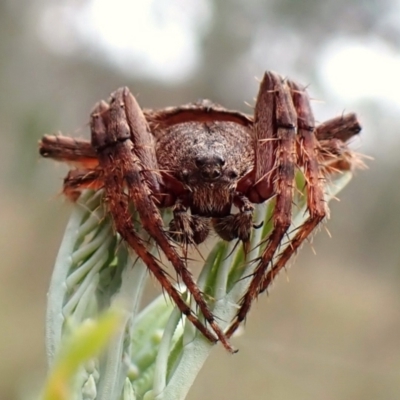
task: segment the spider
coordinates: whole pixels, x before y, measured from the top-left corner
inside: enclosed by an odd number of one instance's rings
[[[328,209],[324,197],[324,182],[333,170],[346,170],[352,168],[351,155],[346,142],[361,130],[355,115],[349,114],[332,119],[316,127],[308,96],[305,88],[272,72],[266,72],[261,82],[253,116],[226,109],[208,100],[156,110],[142,110],[128,88],[120,88],[112,94],[109,103],[102,101],[95,106],[90,117],[91,141],[59,136],[44,136],[40,143],[40,152],[42,156],[75,165],[64,180],[64,193],[74,200],[83,188],[104,189],[106,204],[119,234],[144,262],[185,316],[213,343],[220,340],[226,349],[233,352],[229,339],[247,315],[252,303],[268,286],[276,274],[327,215]],[[256,264],[249,286],[241,301],[237,314],[225,333],[216,322],[176,245],[196,245],[204,241],[212,230],[225,241],[238,240],[247,245],[253,228],[253,205],[275,197],[272,232],[264,241],[264,249]],[[161,249],[184,283],[203,315],[209,327],[198,319],[173,285],[155,257],[150,253],[134,226],[129,208],[131,203],[137,211],[143,228]],[[302,169],[305,178],[308,218],[297,230],[289,245],[280,252],[280,246],[290,226],[296,169]],[[174,215],[167,229],[163,224],[160,209],[171,207]],[[239,212],[231,213],[233,205]]]

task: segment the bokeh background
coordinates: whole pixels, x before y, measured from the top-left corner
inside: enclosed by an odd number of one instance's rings
[[[188,399],[327,399],[400,399],[400,162],[400,0],[231,0],[67,0],[1,0],[0,5],[0,255],[0,399],[23,399],[41,386],[46,370],[44,336],[46,293],[54,260],[71,207],[59,194],[65,168],[39,158],[36,145],[41,135],[58,131],[75,136],[87,136],[88,114],[94,103],[122,85],[128,85],[144,107],[160,107],[181,104],[201,98],[210,98],[228,107],[251,112],[245,102],[252,104],[257,92],[257,80],[267,68],[309,85],[317,119],[321,121],[347,111],[356,111],[364,127],[361,137],[353,141],[352,148],[375,158],[367,163],[370,170],[360,171],[340,196],[341,201],[331,203],[331,219],[327,225],[332,239],[322,230],[313,243],[317,256],[307,244],[287,274],[282,274],[270,294],[259,299],[247,321],[245,334],[234,340],[240,352],[232,358],[220,347],[215,349],[192,389]]]

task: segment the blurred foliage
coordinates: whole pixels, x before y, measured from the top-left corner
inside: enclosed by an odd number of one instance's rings
[[[389,109],[386,103],[368,99],[356,103],[338,103],[319,77],[319,57],[330,41],[338,37],[379,40],[399,53],[400,31],[398,22],[398,0],[355,0],[295,1],[291,0],[209,1],[212,16],[198,38],[200,57],[195,71],[186,81],[174,84],[137,76],[134,65],[129,76],[114,68],[103,52],[78,42],[71,52],[55,51],[46,46],[40,26],[44,11],[50,4],[50,0],[33,0],[29,2],[6,0],[0,3],[0,133],[2,140],[0,160],[1,276],[0,304],[2,327],[0,334],[1,367],[0,398],[19,399],[40,385],[45,375],[44,338],[44,309],[51,270],[70,208],[57,198],[65,169],[39,159],[35,143],[43,133],[59,131],[78,136],[85,135],[89,112],[94,103],[119,86],[129,85],[144,107],[159,107],[183,103],[205,97],[247,112],[251,111],[242,101],[251,102],[258,89],[254,76],[260,77],[265,69],[272,69],[305,83],[312,83],[311,95],[325,101],[325,106],[316,105],[317,111],[332,116],[344,109],[357,112],[365,127],[360,141],[354,143],[356,149],[374,156],[368,172],[359,172],[350,186],[341,196],[341,203],[331,204],[332,221],[327,225],[334,239],[322,233],[315,240],[316,258],[307,245],[290,273],[290,285],[281,276],[269,300],[262,298],[254,309],[244,337],[236,340],[241,351],[233,359],[216,351],[192,391],[191,399],[203,399],[205,387],[209,398],[221,398],[227,385],[237,398],[258,399],[261,393],[268,393],[270,398],[293,399],[325,398],[330,399],[397,399],[400,391],[398,372],[400,365],[400,302],[398,294],[400,283],[400,249],[397,243],[400,231],[400,215],[396,210],[400,200],[398,151],[400,122],[397,110]],[[55,35],[62,28],[61,21],[54,19],[51,26]],[[182,14],[191,4],[181,2]],[[83,2],[68,3],[78,9]],[[154,0],[155,10],[161,0]]]

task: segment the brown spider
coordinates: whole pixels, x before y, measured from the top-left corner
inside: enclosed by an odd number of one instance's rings
[[[354,113],[338,117],[316,127],[305,88],[268,71],[262,80],[255,107],[254,117],[225,109],[206,100],[178,107],[158,110],[142,110],[127,88],[122,88],[113,93],[109,104],[103,101],[96,105],[90,117],[91,142],[60,136],[44,136],[40,144],[40,152],[42,156],[74,164],[77,168],[70,171],[64,182],[64,192],[73,199],[84,188],[104,188],[107,205],[119,234],[145,263],[182,312],[211,342],[221,341],[227,350],[233,351],[228,339],[246,316],[254,299],[267,288],[273,278],[327,214],[327,206],[324,199],[324,182],[331,171],[350,169],[352,164],[346,142],[361,130]],[[225,333],[216,322],[182,257],[177,251],[173,241],[186,245],[202,243],[207,237],[211,228],[223,239],[229,241],[236,239],[248,244],[253,225],[253,203],[261,203],[275,196],[272,233],[265,240],[265,248],[255,267],[248,289],[241,301],[239,311]],[[157,260],[148,250],[135,229],[129,209],[131,202],[137,211],[142,225],[167,257],[195,300],[211,330],[197,318],[172,284]],[[280,253],[279,247],[290,226],[295,172],[296,168],[302,169],[306,182],[308,218],[299,228],[288,246]],[[173,207],[173,216],[168,229],[164,228],[159,209]],[[230,214],[233,204],[239,211],[235,214]]]

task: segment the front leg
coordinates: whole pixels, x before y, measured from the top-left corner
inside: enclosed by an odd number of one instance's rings
[[[255,117],[256,136],[259,141],[258,145],[265,153],[263,158],[260,151],[260,159],[266,159],[271,152],[274,154],[274,163],[268,163],[270,169],[263,168],[263,176],[255,184],[250,192],[258,201],[260,196],[270,193],[272,181],[276,196],[275,207],[273,217],[273,230],[265,241],[266,245],[252,276],[250,284],[241,301],[239,310],[230,327],[226,332],[227,337],[231,337],[248,313],[253,302],[257,297],[265,274],[291,223],[291,211],[294,182],[297,118],[288,84],[279,76],[273,73],[266,73],[262,82],[256,104]],[[270,150],[273,144],[275,151]]]
[[[142,251],[137,253],[148,265],[147,260],[142,257],[143,251],[135,240],[128,241],[132,227],[131,220],[127,221],[119,216],[117,212],[124,195],[124,188],[122,184],[115,185],[112,181],[122,177],[128,191],[128,195],[139,215],[142,227],[154,240],[161,249],[174,268],[178,276],[180,277],[213,331],[224,346],[229,352],[235,352],[220,327],[217,323],[191,273],[184,261],[173,245],[164,228],[161,215],[152,195],[151,187],[157,183],[156,177],[151,176],[147,161],[151,160],[152,155],[148,153],[155,149],[147,145],[150,134],[144,115],[136,101],[127,88],[121,88],[112,95],[109,112],[103,119],[107,129],[101,134],[96,134],[96,130],[92,128],[92,144],[99,156],[101,166],[109,177],[105,185],[106,189],[111,186],[119,188],[120,195],[116,197],[115,190],[112,195],[107,198],[110,210],[114,210],[113,214],[118,232],[134,248]],[[182,301],[176,289],[174,289],[174,296],[169,292],[179,308],[188,318],[211,342],[216,342],[213,333],[196,317],[192,313],[187,311],[187,307],[182,308]],[[126,219],[126,205],[124,204],[123,211]],[[167,282],[159,280],[163,287]]]
[[[140,186],[141,179],[138,159],[132,153],[132,144],[129,139],[129,131],[125,123],[124,118],[120,118],[118,111],[119,105],[112,104],[110,116],[108,112],[108,105],[104,102],[100,102],[91,113],[91,123],[92,143],[97,152],[100,165],[104,172],[103,178],[104,182],[105,196],[110,213],[114,221],[117,231],[130,247],[143,261],[181,311],[193,325],[206,337],[213,343],[217,342],[214,336],[194,314],[189,306],[182,298],[180,294],[170,281],[166,272],[160,265],[157,259],[149,252],[134,226],[129,208],[129,200],[123,190],[127,175],[132,174],[138,178],[136,183]],[[150,198],[142,186],[142,190],[138,194],[142,199],[136,202],[135,206],[150,206]]]
[[[309,99],[305,89],[294,82],[290,82],[293,95],[293,101],[297,111],[299,132],[298,139],[299,143],[298,150],[299,163],[303,169],[306,180],[308,218],[304,224],[300,227],[288,246],[283,251],[262,279],[259,289],[259,293],[266,291],[274,279],[316,227],[325,217],[328,211],[324,196],[324,189],[322,184],[327,178],[330,172],[341,173],[352,169],[355,162],[346,143],[350,139],[362,130],[355,114],[349,114],[331,119],[314,129],[314,121]],[[319,146],[316,144],[319,139]],[[323,162],[321,165],[320,158]]]

